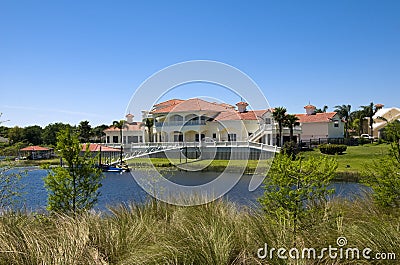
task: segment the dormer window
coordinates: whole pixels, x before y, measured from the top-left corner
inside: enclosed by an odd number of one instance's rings
[[[334,127],[339,127],[339,121],[338,120],[334,120]]]

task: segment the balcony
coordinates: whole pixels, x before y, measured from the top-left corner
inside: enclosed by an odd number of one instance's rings
[[[155,122],[155,127],[160,128],[164,126],[164,127],[177,126],[193,126],[206,125],[206,121],[204,120],[191,120],[189,121],[179,121],[161,122]]]

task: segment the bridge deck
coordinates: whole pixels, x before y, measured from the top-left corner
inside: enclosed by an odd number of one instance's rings
[[[253,142],[246,141],[248,142],[190,142],[172,142],[156,143],[134,144],[129,144],[124,146],[125,154],[123,161],[146,156],[163,152],[176,150],[181,148],[190,147],[204,148],[227,147],[231,148],[246,147],[266,152],[271,152],[276,153],[280,151],[280,147],[274,146]],[[116,147],[116,144],[107,144],[108,146],[112,146]],[[119,161],[115,161],[111,164],[117,164]]]

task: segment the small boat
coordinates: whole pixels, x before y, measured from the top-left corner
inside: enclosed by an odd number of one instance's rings
[[[116,173],[125,172],[129,172],[130,170],[128,166],[124,164],[125,165],[121,165],[119,164],[115,166],[104,164],[102,164],[101,167],[102,171],[105,172],[118,172]]]

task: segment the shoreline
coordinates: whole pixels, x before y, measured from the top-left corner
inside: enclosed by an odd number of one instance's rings
[[[185,171],[187,172],[192,170],[180,168],[176,165],[172,163],[167,159],[158,159],[152,159],[152,166],[147,159],[147,161],[132,162],[128,162],[130,168],[134,168],[136,170],[144,170],[153,166],[158,170],[175,171]],[[49,168],[59,166],[59,159],[52,159],[50,160],[34,160],[10,161],[0,161],[0,168],[6,165],[14,168],[43,168],[43,166],[49,166]],[[363,176],[359,171],[355,170],[353,171],[337,170],[336,175],[333,180],[339,182],[353,182],[358,183]],[[197,172],[223,172],[226,168],[229,160],[214,160],[209,165],[201,169]],[[249,162],[244,170],[243,175],[253,175],[259,160],[249,160]],[[234,173],[236,168],[239,171],[239,165],[233,165],[231,169],[226,172]],[[197,162],[201,165],[202,161],[192,161],[190,163],[194,164]],[[178,165],[184,166],[188,164],[182,163]],[[242,170],[243,170],[241,166],[240,168]]]

